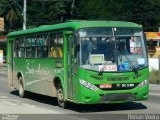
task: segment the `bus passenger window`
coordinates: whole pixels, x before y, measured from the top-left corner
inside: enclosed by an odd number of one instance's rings
[[[50,45],[49,57],[58,58],[62,58],[63,54],[63,34],[61,33],[52,33],[50,36],[49,47]]]
[[[13,44],[15,44],[14,53],[14,57],[18,57],[23,58],[25,57],[25,44],[24,46],[25,42],[24,40],[26,39],[21,38],[17,38],[15,43]]]
[[[60,47],[58,47],[59,56],[61,59],[63,55],[62,48]]]
[[[51,48],[50,52],[49,57],[56,57],[56,52],[54,47],[51,47]]]
[[[27,47],[26,50],[26,57],[30,58],[34,58],[36,54],[35,50],[36,52],[35,47]]]
[[[48,47],[44,46],[38,46],[37,49],[37,57],[40,58],[48,57]]]
[[[23,48],[19,48],[18,51],[18,57],[25,57],[25,49]]]
[[[51,47],[49,57],[53,57],[56,58],[57,57],[62,58],[62,54],[63,55],[61,47],[55,46],[57,47]]]

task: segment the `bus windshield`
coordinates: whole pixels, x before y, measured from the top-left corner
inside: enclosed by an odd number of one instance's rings
[[[133,71],[133,67],[137,69],[141,69],[147,66],[147,58],[144,41],[144,37],[143,34],[142,29],[138,28],[85,28],[79,30],[80,42],[80,57],[81,55],[80,62],[81,68],[97,71],[101,71],[100,70],[112,72],[117,71]]]

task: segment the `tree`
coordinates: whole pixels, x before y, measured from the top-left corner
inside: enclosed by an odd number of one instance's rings
[[[54,1],[32,1],[28,2],[28,8],[27,12],[28,18],[27,20],[29,25],[32,26],[36,26],[46,24],[52,24],[57,22],[61,22],[64,18],[64,17],[67,12],[66,11],[66,6],[65,2],[59,1],[61,2],[57,1],[56,2]]]
[[[110,20],[127,21],[134,22],[140,24],[142,24],[146,32],[147,31],[157,31],[159,26],[160,26],[160,0],[129,0],[131,1],[123,0],[66,0],[60,0],[48,1],[44,0],[39,1],[33,0],[28,0],[27,3],[27,25],[30,26],[37,26],[47,24],[52,24],[70,19],[75,19],[96,20]],[[0,15],[5,18],[6,27],[10,30],[21,29],[23,20],[22,19],[22,11],[19,6],[19,3],[22,7],[23,5],[23,0],[0,0]],[[73,8],[71,7],[73,2],[74,4]]]
[[[87,0],[81,0],[80,4],[78,5],[78,9],[76,14],[78,15],[76,17],[80,19],[83,19],[94,20],[98,18],[99,19],[104,19],[105,13],[105,5],[103,0],[91,0],[85,1]]]
[[[9,31],[16,29],[21,26],[18,25],[22,24],[22,20],[21,18],[22,14],[20,10],[17,6],[17,2],[16,1],[6,0],[1,0],[0,3],[1,7],[0,5],[0,15],[4,17],[5,21],[5,28]]]
[[[157,27],[160,26],[160,1],[158,0],[129,0],[131,1],[123,0],[87,0],[89,1],[84,0],[80,0],[80,3],[77,8],[78,8],[77,13],[77,18],[83,19],[102,20],[110,20],[127,21],[134,22],[140,24],[142,24],[146,32],[147,31],[156,31],[158,30]]]

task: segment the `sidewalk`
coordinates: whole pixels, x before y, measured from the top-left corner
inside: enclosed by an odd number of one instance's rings
[[[150,84],[149,87],[150,92],[152,93],[156,93],[160,94],[160,84]]]
[[[4,74],[3,75],[7,74],[7,70],[6,63],[2,64],[0,64],[0,74]]]

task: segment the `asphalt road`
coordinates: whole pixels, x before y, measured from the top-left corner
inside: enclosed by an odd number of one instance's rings
[[[101,120],[110,120],[119,119],[117,120],[133,119],[133,115],[142,114],[141,118],[142,117],[147,117],[144,115],[152,115],[160,119],[160,98],[160,94],[154,93],[150,93],[149,98],[148,100],[139,102],[132,102],[119,105],[115,104],[109,105],[111,104],[91,105],[81,105],[71,104],[70,108],[68,109],[63,109],[59,108],[57,102],[56,98],[49,97],[41,95],[35,94],[30,94],[30,96],[26,98],[21,98],[18,96],[18,92],[17,90],[13,90],[11,91],[8,86],[8,82],[5,74],[0,74],[0,120],[5,120],[6,117],[14,118],[18,117],[18,120],[26,120],[30,119],[41,120],[41,119],[46,120],[60,119],[61,120]],[[155,114],[159,114],[159,115],[155,116]]]

